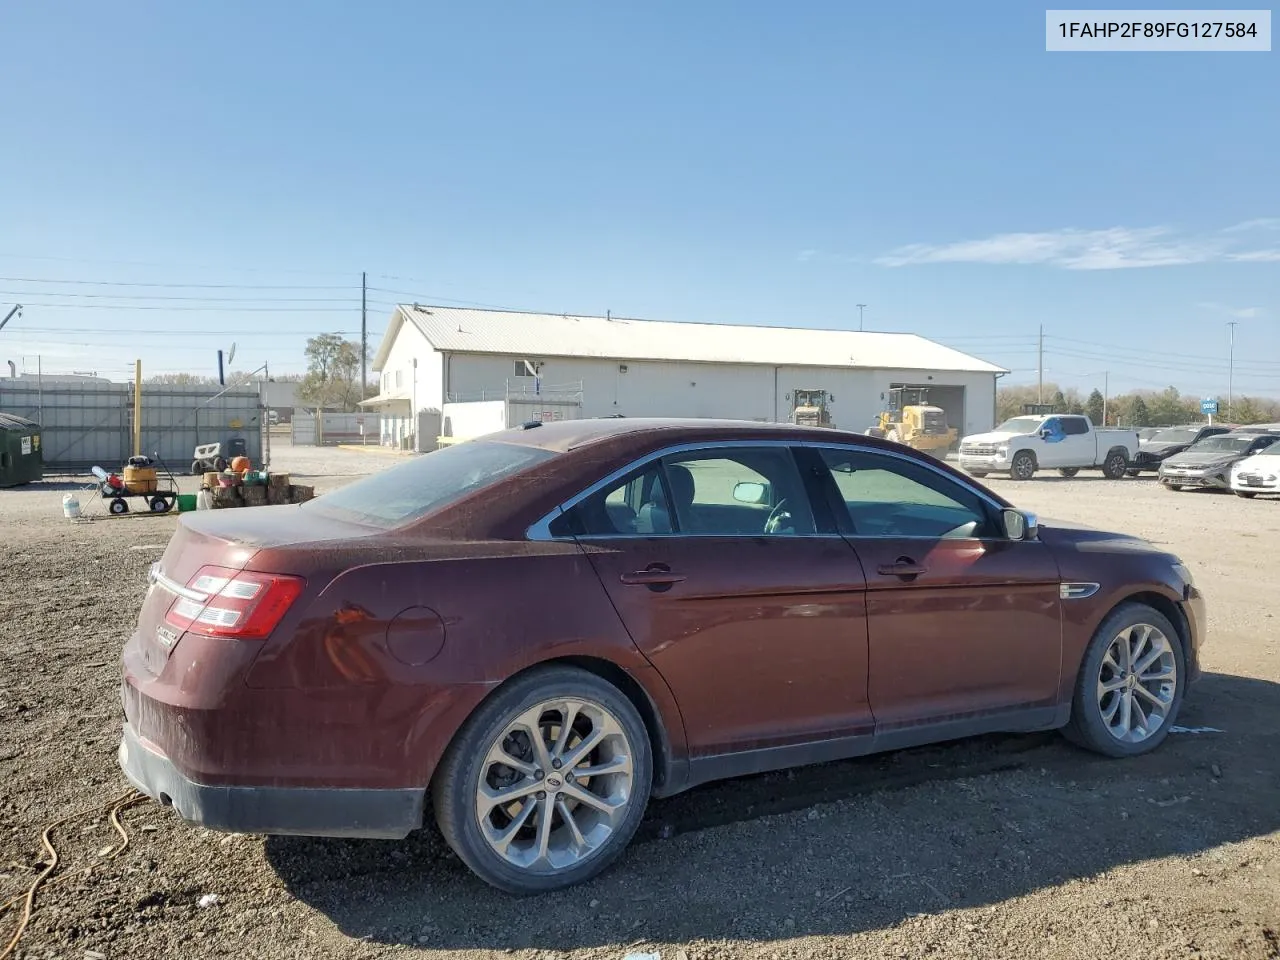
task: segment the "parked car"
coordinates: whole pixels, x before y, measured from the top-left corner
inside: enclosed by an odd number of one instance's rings
[[[133,785],[195,823],[223,831],[398,838],[421,826],[429,810],[452,849],[480,878],[509,893],[537,893],[583,882],[612,864],[633,836],[647,803],[709,781],[997,731],[1062,730],[1073,742],[1111,758],[1144,755],[1163,742],[1199,669],[1206,611],[1191,574],[1174,554],[1133,537],[1038,520],[948,465],[900,445],[829,428],[704,421],[597,419],[528,425],[432,452],[297,506],[186,513],[152,573],[139,621],[123,652],[121,767]]]
[[[1056,467],[1063,476],[1073,477],[1082,469],[1100,469],[1108,479],[1122,479],[1139,449],[1137,430],[1097,429],[1086,416],[1053,414],[1037,416],[1018,416],[1004,422],[991,432],[964,437],[960,444],[959,463],[971,476],[982,478],[992,473],[1008,473],[1013,480],[1030,480],[1039,469]]]
[[[1230,473],[1233,465],[1267,448],[1280,438],[1280,432],[1264,431],[1245,427],[1205,439],[1182,452],[1163,461],[1158,470],[1158,477],[1162,485],[1169,490],[1178,491],[1188,488],[1230,489]]]
[[[1208,437],[1230,432],[1233,428],[1227,425],[1192,424],[1159,428],[1148,438],[1140,438],[1137,455],[1130,463],[1129,476],[1137,476],[1142,472],[1156,472],[1164,460],[1185,450],[1194,444]]]
[[[1229,487],[1238,496],[1251,499],[1260,494],[1273,494],[1280,493],[1280,442],[1274,442],[1257,452],[1238,461],[1232,466],[1229,477]]]

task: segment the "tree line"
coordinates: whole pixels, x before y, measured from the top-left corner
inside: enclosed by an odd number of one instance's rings
[[[1084,398],[1076,388],[1061,389],[1057,384],[1046,383],[1043,390],[1044,402],[1053,405],[1054,412],[1088,416],[1096,426],[1155,427],[1201,422],[1206,418],[1200,411],[1200,397],[1182,393],[1172,385],[1161,391],[1141,390],[1107,398],[1096,388]],[[1226,398],[1219,398],[1218,420],[1241,425],[1260,423],[1280,422],[1280,400],[1246,396],[1236,396],[1229,411]],[[1038,403],[1039,390],[1036,385],[1002,387],[997,394],[997,420],[1001,422],[1021,413],[1024,405]]]

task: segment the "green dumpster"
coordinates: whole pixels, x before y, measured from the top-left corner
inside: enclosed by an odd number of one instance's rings
[[[16,486],[42,480],[43,476],[43,464],[41,446],[40,425],[30,420],[21,417],[0,413],[0,488]]]

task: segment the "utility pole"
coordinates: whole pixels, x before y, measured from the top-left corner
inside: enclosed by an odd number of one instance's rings
[[[1234,421],[1233,408],[1234,395],[1233,384],[1234,358],[1234,329],[1239,321],[1228,321],[1229,333],[1229,395],[1227,411],[1228,422]]]
[[[860,303],[856,305],[859,311],[859,329],[861,332],[864,328],[863,323],[863,311],[868,304],[864,304]]]
[[[1039,328],[1038,353],[1038,361],[1037,365],[1038,369],[1038,404],[1043,404],[1043,357],[1044,341],[1043,324]]]
[[[1102,426],[1106,427],[1108,423],[1107,416],[1109,396],[1109,371],[1104,371],[1103,412],[1103,422]]]
[[[367,272],[362,272],[361,343],[361,400],[366,399],[367,370]]]

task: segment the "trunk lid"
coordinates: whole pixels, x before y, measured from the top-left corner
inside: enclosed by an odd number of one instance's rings
[[[340,539],[346,540],[378,533],[372,528],[304,514],[297,505],[197,512],[184,515],[161,557],[150,569],[148,589],[139,616],[134,641],[143,665],[151,675],[158,675],[186,632],[166,620],[166,615],[202,567],[215,566],[238,572],[245,570],[261,549]]]

